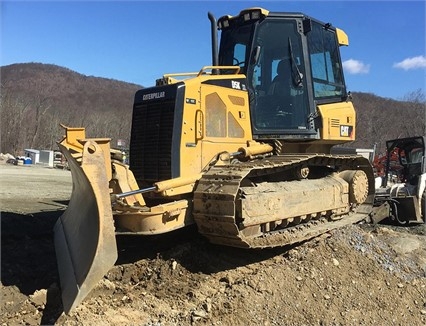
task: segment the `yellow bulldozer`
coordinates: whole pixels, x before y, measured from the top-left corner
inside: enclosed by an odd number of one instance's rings
[[[370,162],[361,156],[330,154],[331,146],[355,140],[356,115],[344,79],[339,47],[348,45],[348,37],[342,30],[301,13],[271,12],[261,8],[249,8],[234,16],[226,15],[217,20],[212,14],[208,14],[212,28],[212,64],[195,73],[167,74],[156,81],[156,86],[142,89],[135,93],[128,166],[116,151],[110,148],[110,139],[85,137],[85,128],[66,128],[66,136],[58,145],[68,161],[73,179],[73,190],[68,208],[55,225],[55,240],[64,311],[68,313],[76,307],[117,260],[116,234],[147,235],[166,233],[195,223],[199,232],[214,244],[246,248],[262,248],[282,246],[306,240],[333,229],[369,218],[374,199],[374,178]]]

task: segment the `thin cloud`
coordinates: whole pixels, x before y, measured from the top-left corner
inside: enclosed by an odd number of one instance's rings
[[[407,70],[414,69],[419,69],[426,68],[426,57],[422,55],[420,56],[413,57],[411,58],[407,58],[400,62],[396,63],[394,63],[393,67],[396,68],[401,68],[407,71]]]
[[[350,59],[343,62],[343,67],[348,73],[353,74],[365,74],[369,73],[370,67],[370,65],[369,64],[365,64],[361,61],[352,59]]]

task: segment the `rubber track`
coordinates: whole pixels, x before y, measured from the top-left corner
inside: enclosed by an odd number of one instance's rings
[[[200,179],[194,194],[194,216],[199,232],[209,239],[213,243],[235,247],[252,248],[261,248],[282,246],[303,241],[314,237],[336,228],[356,223],[368,217],[373,205],[374,193],[374,178],[372,169],[368,160],[359,156],[351,156],[312,154],[298,155],[282,155],[256,161],[222,166],[214,166]],[[368,177],[369,189],[367,200],[348,214],[334,221],[333,217],[314,220],[304,223],[254,236],[246,236],[241,233],[236,223],[236,211],[239,207],[236,203],[242,181],[247,177],[260,176],[298,167],[299,166],[330,166],[339,167],[339,172],[348,169],[356,169],[363,170]]]

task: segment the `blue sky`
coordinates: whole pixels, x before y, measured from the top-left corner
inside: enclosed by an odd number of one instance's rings
[[[260,6],[271,11],[293,11],[302,12],[325,22],[329,22],[345,31],[349,37],[349,47],[342,48],[346,82],[349,90],[356,92],[368,92],[384,97],[400,99],[409,93],[421,89],[425,91],[426,70],[425,37],[425,1],[218,1],[42,1],[2,1],[1,2],[1,66],[17,63],[32,62],[56,64],[86,75],[116,79],[149,87],[165,73],[199,71],[202,66],[211,64],[210,24],[206,12],[211,11],[217,18],[226,14],[237,15],[240,10],[250,7]]]

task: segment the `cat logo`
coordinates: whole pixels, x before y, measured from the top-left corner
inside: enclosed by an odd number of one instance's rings
[[[340,136],[343,137],[351,137],[353,128],[352,126],[345,125],[341,125],[340,128]]]

